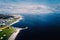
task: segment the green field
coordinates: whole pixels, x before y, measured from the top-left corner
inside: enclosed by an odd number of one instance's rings
[[[11,35],[14,31],[15,33],[15,29],[12,27],[8,27],[4,29],[0,32],[0,40],[8,40],[8,39]]]
[[[1,31],[0,32],[0,40],[8,40],[8,39],[11,35],[14,31],[15,33],[15,28],[14,28],[10,26],[5,25],[5,26],[0,27],[0,30],[3,30]],[[11,24],[17,20],[19,19],[12,19],[7,23],[10,24]]]

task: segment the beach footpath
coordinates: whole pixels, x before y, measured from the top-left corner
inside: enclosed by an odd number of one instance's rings
[[[9,38],[8,40],[15,40],[15,39],[20,31],[23,30],[28,29],[28,27],[24,27],[26,28],[15,28],[16,30]]]

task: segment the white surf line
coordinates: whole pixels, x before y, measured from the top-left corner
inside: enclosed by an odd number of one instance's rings
[[[9,26],[10,26],[18,22],[23,19],[21,15],[19,19],[18,19],[14,22],[8,25]],[[1,29],[0,32],[2,31]]]
[[[14,28],[17,30],[7,39],[10,40],[15,40],[16,37],[20,31],[28,28],[29,27],[24,27],[26,28]],[[23,19],[22,17],[20,18],[16,21],[9,25],[10,26],[18,22]]]
[[[15,40],[16,37],[20,31],[28,28],[29,27],[24,27],[26,28],[15,28],[16,30],[9,38],[8,40]]]
[[[23,19],[22,17],[20,18],[14,22],[9,25],[10,26],[18,22]]]

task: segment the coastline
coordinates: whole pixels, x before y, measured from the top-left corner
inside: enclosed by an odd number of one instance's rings
[[[9,38],[8,40],[15,40],[15,39],[18,34],[22,29],[23,28],[15,28],[16,30]]]
[[[10,26],[18,22],[23,19],[21,15],[20,18],[16,21],[11,24],[8,25]]]
[[[11,35],[8,39],[9,40],[15,40],[16,37],[21,30],[24,30],[22,28],[12,27],[16,29],[17,30],[13,33]],[[21,15],[19,19],[16,19],[18,20],[9,25],[10,26],[18,22],[23,19]]]
[[[16,28],[15,26],[16,31],[10,36],[8,40],[15,40],[16,37],[21,30],[29,29],[27,28],[29,27],[21,28]]]

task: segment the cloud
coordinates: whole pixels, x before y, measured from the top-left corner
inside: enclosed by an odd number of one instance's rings
[[[38,13],[42,14],[47,13],[52,13],[53,11],[51,10],[53,9],[45,5],[37,4],[39,5],[35,4],[28,5],[26,4],[27,5],[15,4],[3,4],[5,5],[0,5],[0,12],[4,12],[11,13]]]

